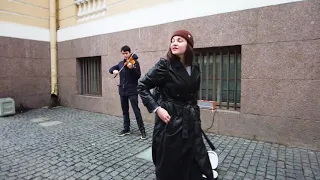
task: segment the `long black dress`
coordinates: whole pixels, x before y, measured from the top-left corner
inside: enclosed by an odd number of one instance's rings
[[[138,82],[138,92],[144,104],[150,113],[159,106],[167,110],[172,119],[166,124],[156,115],[153,135],[152,150],[152,155],[156,170],[156,174],[157,180],[196,180],[193,177],[195,169],[207,176],[207,180],[213,180],[213,175],[207,151],[203,141],[201,131],[200,110],[197,104],[197,95],[200,85],[200,73],[199,66],[194,62],[191,68],[191,74],[190,76],[179,60],[169,61],[165,59],[160,59],[153,68],[149,70],[145,76]],[[150,89],[156,88],[157,94],[151,94]]]

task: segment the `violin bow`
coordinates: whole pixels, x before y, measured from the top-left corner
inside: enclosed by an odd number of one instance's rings
[[[114,77],[114,78],[117,77],[117,76],[122,70],[125,66],[125,64],[124,64],[119,71]],[[129,56],[128,60],[129,59],[134,55],[137,50],[136,50]]]

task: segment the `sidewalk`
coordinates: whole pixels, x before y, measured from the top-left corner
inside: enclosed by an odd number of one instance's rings
[[[135,121],[131,121],[131,135],[119,138],[117,134],[122,128],[122,118],[61,107],[51,109],[38,109],[14,116],[0,119],[0,180],[22,179],[93,179],[120,180],[124,179],[137,180],[150,180],[155,179],[154,166],[149,157],[143,158],[150,152],[152,128],[152,124],[145,123],[148,139],[140,140],[140,135]],[[281,145],[248,140],[241,138],[207,134],[217,148],[220,164],[218,172],[220,180],[253,179],[279,179],[320,180],[320,152],[297,148],[289,148]],[[145,154],[139,154],[145,151]]]

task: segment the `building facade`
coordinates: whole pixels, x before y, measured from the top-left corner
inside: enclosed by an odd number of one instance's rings
[[[316,0],[303,1],[295,0],[277,0],[265,1],[247,0],[243,1],[191,0],[77,0],[59,0],[58,5],[57,16],[58,28],[57,32],[58,54],[58,93],[63,106],[104,113],[122,117],[120,102],[117,89],[119,79],[108,73],[108,69],[121,60],[120,48],[124,45],[129,45],[138,55],[143,76],[160,58],[165,56],[169,46],[170,36],[176,29],[188,29],[195,37],[195,59],[200,65],[202,73],[202,81],[199,95],[200,105],[208,101],[216,101],[218,110],[214,113],[206,108],[201,109],[202,127],[209,132],[260,140],[313,149],[320,149],[320,80],[320,24],[320,2]],[[2,26],[9,32],[2,32],[2,44],[1,56],[4,60],[4,79],[8,79],[1,87],[2,96],[14,96],[18,102],[27,103],[26,97],[33,99],[33,93],[37,93],[38,100],[31,107],[41,106],[49,100],[50,88],[49,32],[48,21],[49,13],[44,13],[35,24],[30,24],[28,20],[15,21],[1,14]],[[153,122],[154,114],[148,113],[140,100],[140,107],[145,121]],[[29,68],[25,61],[35,63],[32,70],[24,70]],[[20,33],[12,28],[26,29],[29,33]],[[15,62],[15,55],[24,61]],[[12,64],[19,65],[11,71]],[[24,2],[39,2],[34,0],[25,0]],[[15,51],[11,48],[18,45]],[[12,25],[13,21],[20,24]],[[35,10],[35,16],[40,16]],[[14,82],[15,78],[21,81]]]
[[[16,1],[0,0],[0,82],[0,98],[6,97],[10,97],[14,98],[17,109],[37,108],[46,105],[50,102],[50,62],[49,9],[49,1],[26,0]]]

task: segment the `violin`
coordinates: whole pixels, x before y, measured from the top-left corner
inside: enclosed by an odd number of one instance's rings
[[[132,56],[132,54],[126,61],[124,64],[125,67],[126,65],[129,69],[132,64],[133,68],[135,64],[136,63]]]
[[[132,56],[134,55],[136,51],[134,51],[126,61],[122,67],[119,71],[114,77],[114,78],[119,74],[120,74],[121,71],[126,65],[129,69],[130,67],[131,66],[136,67],[134,66],[136,62],[133,58]]]

